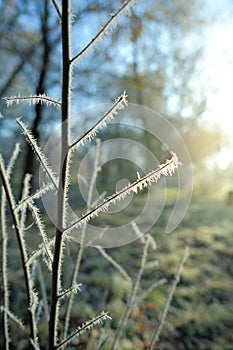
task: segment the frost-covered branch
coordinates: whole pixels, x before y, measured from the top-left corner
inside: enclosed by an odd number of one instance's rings
[[[102,41],[117,24],[119,20],[120,17],[126,15],[130,14],[131,7],[135,5],[139,0],[127,0],[123,5],[115,14],[112,14],[110,18],[97,34],[77,55],[72,58],[70,62],[72,63],[76,62],[86,55],[91,54],[98,43],[102,42]]]
[[[129,184],[121,190],[117,192],[110,197],[106,199],[100,204],[98,206],[82,216],[82,217],[72,223],[63,230],[68,234],[71,230],[75,228],[79,228],[83,224],[91,220],[92,218],[97,217],[100,212],[108,212],[109,204],[114,204],[118,201],[124,200],[129,194],[138,192],[138,190],[142,190],[145,188],[158,181],[162,175],[166,176],[168,175],[172,175],[180,163],[176,154],[172,152],[173,157],[169,160],[167,160],[165,164],[161,164],[156,170],[154,170],[142,177],[138,173],[138,180],[130,184]]]
[[[57,107],[61,107],[61,102],[49,97],[45,94],[41,94],[37,95],[34,95],[22,97],[18,96],[8,97],[3,98],[6,102],[7,107],[9,107],[13,105],[14,103],[18,104],[23,102],[27,102],[31,105],[32,104],[39,104],[37,103],[46,104],[46,106],[48,106],[52,105]]]
[[[6,313],[10,319],[11,319],[18,325],[21,330],[25,331],[26,329],[25,330],[25,326],[22,321],[22,320],[11,311],[7,308],[7,309],[2,306],[0,307],[2,308],[0,308],[2,312]]]
[[[1,208],[0,215],[0,223],[2,238],[2,278],[3,300],[3,304],[2,308],[3,316],[3,325],[4,341],[6,350],[8,350],[10,342],[9,325],[8,321],[9,313],[9,296],[8,273],[8,237],[7,222],[6,200],[6,196],[3,186],[2,189],[1,199],[0,208]],[[19,154],[20,148],[18,143],[16,143],[13,153],[6,170],[6,175],[9,181],[10,180],[14,165]]]
[[[128,105],[127,100],[127,96],[125,92],[123,94],[116,99],[114,104],[112,106],[109,111],[105,113],[103,117],[90,129],[70,146],[70,150],[76,147],[81,144],[82,146],[86,140],[90,142],[95,136],[100,128],[105,127],[108,122],[112,119],[114,118],[114,116],[118,114],[118,111],[123,109]]]
[[[83,284],[79,283],[81,284],[77,284],[68,289],[65,290],[61,292],[58,296],[58,298],[62,299],[62,298],[66,297],[70,297],[71,295],[76,293],[76,295],[78,291],[81,292],[81,285]]]
[[[32,264],[34,260],[38,258],[38,257],[42,255],[43,256],[47,255],[47,249],[52,249],[54,246],[55,239],[53,236],[53,238],[49,240],[46,247],[45,246],[44,242],[39,245],[31,254],[28,258],[25,264],[30,265]]]
[[[112,320],[111,319],[111,317],[106,312],[102,312],[102,313],[93,319],[84,323],[80,326],[78,327],[76,331],[72,333],[72,334],[59,344],[60,345],[55,346],[55,349],[59,349],[60,348],[66,344],[70,343],[74,338],[83,334],[90,330],[97,325],[102,325],[102,322],[108,319]]]
[[[29,129],[26,126],[19,117],[18,119],[16,119],[17,124],[18,124],[24,133],[30,145],[36,154],[36,155],[38,158],[43,169],[44,170],[51,181],[55,189],[59,188],[58,187],[57,180],[51,168],[47,159],[38,145],[36,140]]]
[[[29,196],[25,198],[20,200],[16,205],[14,208],[14,211],[18,212],[28,201],[34,201],[36,199],[40,198],[41,196],[54,188],[53,184],[48,184],[44,185],[33,193],[29,195]]]
[[[27,203],[30,209],[35,222],[39,230],[39,232],[42,238],[44,248],[48,258],[47,266],[51,272],[52,266],[53,255],[52,253],[49,246],[49,241],[47,236],[42,218],[39,210],[34,204],[32,200],[31,200],[27,202]]]
[[[24,279],[28,306],[28,311],[30,330],[30,335],[32,340],[37,344],[37,330],[34,311],[32,303],[32,298],[35,293],[33,291],[33,283],[30,272],[29,267],[25,264],[27,260],[27,253],[26,246],[18,215],[14,211],[15,201],[10,183],[7,174],[6,169],[5,171],[4,160],[0,154],[0,176],[7,200],[12,218],[13,223],[17,239],[21,260],[22,267],[24,275]]]

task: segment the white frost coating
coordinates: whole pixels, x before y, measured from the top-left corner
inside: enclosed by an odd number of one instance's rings
[[[84,215],[79,219],[75,221],[68,226],[64,230],[67,234],[75,228],[79,228],[85,223],[89,222],[93,218],[98,216],[99,212],[108,212],[109,204],[114,204],[118,201],[120,201],[126,198],[131,192],[137,193],[138,190],[142,190],[145,188],[158,181],[162,175],[166,176],[170,175],[171,177],[172,175],[181,163],[179,161],[177,155],[173,152],[170,153],[173,155],[171,159],[166,161],[165,163],[160,165],[157,169],[150,172],[141,178],[139,177],[136,181],[131,184],[129,184],[121,190],[117,192],[110,197],[106,198],[102,203],[88,213]]]
[[[79,144],[84,145],[85,141],[86,141],[90,142],[96,135],[99,129],[106,127],[107,123],[115,117],[118,113],[118,111],[123,109],[128,105],[126,92],[124,90],[124,93],[117,98],[112,106],[109,111],[105,113],[103,117],[89,130],[81,137],[73,143],[70,147],[72,149],[81,145]]]
[[[16,161],[21,150],[20,147],[20,143],[16,143],[15,146],[14,150],[8,165],[6,171],[7,176],[9,179],[11,175]]]
[[[46,104],[46,106],[48,106],[52,105],[57,107],[61,107],[61,102],[51,98],[45,94],[41,94],[37,95],[33,95],[24,97],[17,96],[9,97],[5,97],[7,107],[9,107],[13,105],[14,103],[18,104],[22,102],[28,102],[31,106],[31,104],[35,104],[42,103]]]
[[[98,325],[102,325],[103,321],[107,320],[108,319],[112,319],[108,314],[108,312],[104,312],[104,310],[101,314],[94,318],[84,323],[80,326],[74,332],[58,345],[56,347],[57,349],[68,343],[76,337],[81,335],[89,331],[94,327]]]
[[[26,330],[25,325],[24,325],[22,320],[11,311],[7,309],[2,306],[0,308],[1,312],[6,312],[9,317],[10,318],[24,331]]]
[[[34,201],[36,199],[41,198],[42,195],[46,193],[50,190],[52,190],[54,186],[51,184],[45,184],[34,193],[30,195],[26,198],[18,202],[15,207],[14,210],[16,213],[24,206],[24,204],[28,205],[27,202],[31,200]]]
[[[23,131],[28,141],[32,148],[35,152],[39,160],[42,167],[51,181],[55,188],[56,190],[58,187],[58,182],[51,168],[47,159],[38,145],[36,140],[30,131],[21,120],[19,117],[16,121],[17,123]]]
[[[32,200],[28,200],[28,202],[27,203],[30,209],[35,222],[38,228],[43,241],[43,245],[45,249],[46,253],[48,257],[48,264],[47,264],[50,271],[52,270],[52,265],[53,255],[51,250],[50,249],[49,242],[45,228],[40,211],[39,210],[34,204]]]

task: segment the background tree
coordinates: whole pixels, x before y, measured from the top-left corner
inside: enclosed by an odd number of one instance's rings
[[[206,88],[198,78],[203,47],[202,34],[209,20],[204,0],[197,0],[191,4],[183,0],[169,2],[149,0],[145,5],[139,3],[132,16],[121,20],[111,39],[106,37],[102,43],[104,48],[100,53],[97,48],[94,61],[89,56],[73,71],[74,92],[77,97],[78,109],[74,103],[73,113],[75,114],[81,109],[91,105],[112,100],[113,96],[120,95],[122,85],[128,92],[130,101],[152,108],[167,116],[179,129],[186,139],[192,139],[193,127],[198,133],[201,117],[206,108]],[[7,0],[1,4],[1,23],[2,35],[0,41],[1,63],[7,73],[0,81],[0,97],[19,94],[23,96],[33,93],[46,93],[59,99],[60,63],[57,59],[61,49],[59,37],[55,29],[59,26],[59,19],[51,9],[46,0],[36,2],[30,0],[24,1]],[[86,2],[74,2],[74,14],[77,19],[73,28],[74,50],[81,50],[108,18],[108,14],[116,10],[120,2],[90,0]],[[40,106],[36,106],[34,112],[24,104],[23,116],[29,119],[29,124],[37,139],[46,139],[56,123],[56,111],[44,109]],[[11,113],[3,107],[1,113],[7,117],[0,121],[0,142],[5,144],[15,135],[15,123],[10,122],[11,115],[22,115],[22,108],[19,104]],[[27,162],[23,165],[22,176],[27,172],[35,172],[33,153],[28,149]],[[198,155],[203,158],[218,150],[214,143],[202,144],[209,149]],[[144,137],[148,147],[154,149],[156,142],[147,133]],[[89,122],[82,119],[79,127],[84,129]],[[216,130],[212,133],[216,137]],[[105,88],[111,85],[111,89]]]

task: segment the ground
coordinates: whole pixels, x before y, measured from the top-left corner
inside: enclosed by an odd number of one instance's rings
[[[189,209],[183,221],[171,235],[164,234],[164,225],[171,206],[168,204],[158,223],[150,232],[156,241],[158,249],[149,251],[148,261],[155,262],[153,267],[148,266],[142,277],[140,287],[137,293],[136,301],[151,284],[161,279],[167,278],[167,283],[159,287],[146,296],[139,304],[135,303],[126,326],[118,348],[122,350],[146,349],[150,341],[153,331],[156,327],[178,264],[187,245],[190,249],[190,255],[184,266],[179,284],[175,292],[160,339],[156,349],[176,350],[205,350],[223,350],[232,349],[233,339],[233,266],[232,262],[233,252],[233,207],[227,205],[227,197],[207,196],[194,195]],[[84,253],[79,275],[78,282],[82,282],[82,292],[77,295],[72,311],[71,327],[76,327],[103,310],[110,313],[113,321],[108,321],[101,327],[97,327],[87,336],[81,336],[70,348],[75,349],[93,350],[99,330],[103,330],[103,336],[109,336],[101,349],[108,350],[111,344],[111,338],[116,330],[122,313],[124,309],[129,291],[129,283],[95,248],[86,248]],[[125,268],[125,271],[135,280],[139,266],[143,247],[141,242],[137,241],[126,246],[110,249],[106,252]],[[10,253],[8,258],[12,308],[16,314],[21,315],[24,296],[22,274],[20,269],[15,268],[17,254],[15,250],[14,241],[9,242]],[[73,265],[78,252],[79,245],[71,243],[68,248],[64,266],[64,275],[70,279]],[[12,333],[12,342],[18,345],[11,348],[26,349],[23,331],[19,330],[17,324],[11,323],[12,329],[17,331]],[[46,343],[46,319],[42,315],[40,328],[42,342]],[[49,285],[49,273],[44,281],[47,289]],[[60,323],[60,328],[62,331],[64,320],[61,316]],[[129,220],[132,213],[130,209],[127,215]],[[142,195],[137,201],[144,200]],[[40,290],[41,286],[38,278],[38,285]],[[27,231],[27,238],[30,238]]]

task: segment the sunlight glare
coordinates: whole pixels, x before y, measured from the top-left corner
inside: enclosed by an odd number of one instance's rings
[[[231,141],[233,138],[233,112],[232,108],[233,96],[233,49],[231,44],[233,35],[233,26],[226,24],[220,24],[213,27],[208,31],[206,47],[204,57],[205,73],[208,77],[209,87],[207,105],[207,110],[204,117],[205,122],[212,124],[217,124],[228,136]],[[231,162],[233,161],[233,141],[224,149],[223,149],[215,159],[220,168],[224,168]]]

